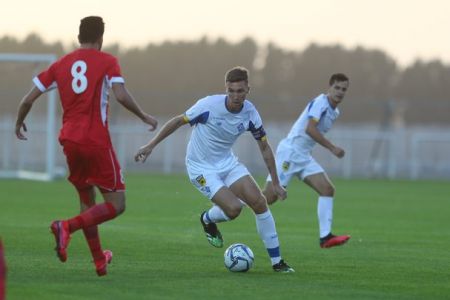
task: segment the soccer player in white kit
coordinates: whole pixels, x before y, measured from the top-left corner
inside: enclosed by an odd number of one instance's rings
[[[248,71],[242,67],[235,67],[227,72],[225,78],[226,94],[208,96],[199,100],[183,114],[176,116],[163,125],[155,137],[138,150],[134,160],[144,162],[155,146],[180,127],[188,123],[194,126],[187,149],[186,160],[187,171],[191,182],[201,193],[212,201],[213,205],[209,210],[202,213],[200,219],[203,229],[210,244],[218,248],[223,247],[223,237],[215,224],[235,219],[240,213],[245,202],[254,212],[256,219],[257,230],[269,254],[274,271],[288,273],[294,271],[281,257],[278,237],[274,220],[265,198],[255,181],[245,166],[239,162],[232,150],[232,146],[239,136],[246,131],[250,131],[257,142],[270,174],[274,177],[272,188],[273,194],[282,199],[286,198],[286,190],[280,185],[276,171],[274,156],[266,136],[260,116],[253,104],[245,98],[249,92],[248,77]]]
[[[331,233],[333,210],[333,200],[335,189],[323,168],[319,165],[311,155],[313,147],[318,143],[327,149],[338,158],[344,157],[345,153],[343,149],[335,145],[323,135],[328,132],[339,115],[339,110],[337,106],[341,103],[349,87],[349,78],[340,72],[332,75],[329,81],[329,89],[327,94],[321,94],[311,101],[294,124],[289,133],[278,145],[276,155],[276,163],[278,175],[282,186],[286,188],[294,175],[302,180],[319,194],[318,205],[318,214],[320,234],[320,248],[328,248],[344,244],[351,238],[347,235],[336,236]],[[274,203],[278,197],[271,182],[273,177],[269,174],[264,191],[268,204]]]

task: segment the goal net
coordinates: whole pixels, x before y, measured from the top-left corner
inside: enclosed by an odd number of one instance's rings
[[[57,59],[54,54],[20,54],[0,53],[0,72],[4,75],[0,81],[1,108],[0,115],[0,136],[1,140],[0,151],[0,178],[17,178],[35,180],[49,181],[64,174],[64,169],[57,166],[58,157],[57,144],[57,134],[60,124],[55,121],[59,113],[57,105],[57,95],[55,89],[41,96],[34,104],[25,121],[28,130],[25,134],[29,140],[25,141],[17,139],[14,132],[17,109],[20,101],[32,86],[32,78]]]

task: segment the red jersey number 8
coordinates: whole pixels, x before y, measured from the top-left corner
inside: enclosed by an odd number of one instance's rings
[[[85,62],[81,60],[75,61],[71,68],[71,74],[73,77],[72,83],[72,87],[73,91],[77,94],[81,94],[82,93],[87,89],[88,83],[85,74],[87,70],[87,66]]]

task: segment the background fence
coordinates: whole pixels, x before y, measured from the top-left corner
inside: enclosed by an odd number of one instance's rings
[[[412,127],[401,129],[382,130],[374,126],[358,126],[357,127],[345,126],[337,126],[331,130],[327,137],[346,150],[346,156],[342,159],[335,158],[330,152],[318,145],[312,154],[331,176],[353,178],[450,179],[450,128],[436,127]],[[149,140],[155,133],[147,131],[145,125],[129,122],[110,127],[117,155],[124,170],[128,172],[146,172],[185,173],[184,157],[191,130],[188,125],[181,128],[159,145],[154,151],[145,164],[135,163],[133,158],[138,148]],[[47,150],[45,144],[47,125],[44,119],[34,120],[29,124],[28,141],[19,141],[14,137],[13,118],[4,118],[0,123],[0,135],[2,142],[0,149],[1,166],[2,171],[15,170],[45,170]],[[235,145],[234,151],[240,159],[254,174],[263,175],[267,173],[256,143],[250,133],[245,133]],[[291,123],[269,123],[264,125],[274,152],[279,141],[288,133]],[[55,163],[60,173],[64,173],[65,163],[62,151],[58,148],[55,152]],[[160,125],[166,120],[160,119]]]

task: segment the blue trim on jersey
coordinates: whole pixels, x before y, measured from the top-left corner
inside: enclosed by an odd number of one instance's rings
[[[209,117],[210,112],[208,111],[206,111],[189,121],[190,125],[192,126],[198,123],[205,124],[207,121]]]
[[[315,101],[315,99],[311,101],[310,102],[308,105],[308,110],[307,108],[308,113],[309,113]],[[326,115],[327,111],[326,109],[324,112],[322,112],[320,116],[318,121],[324,117]],[[310,119],[315,117],[314,116],[308,115],[309,120]]]
[[[274,258],[282,256],[280,255],[280,251],[279,247],[275,247],[277,248],[267,248],[268,253],[271,258]]]
[[[310,102],[308,106],[308,110],[307,111],[309,112],[314,102],[314,100],[310,101]]]
[[[261,140],[265,135],[266,137],[266,133],[262,125],[258,128],[255,128],[255,126],[252,121],[249,121],[249,127],[248,131],[250,131],[255,139],[257,140]]]
[[[242,105],[240,110],[238,111],[230,111],[227,106],[227,102],[228,96],[225,96],[225,100],[224,104],[227,111],[231,113],[236,114],[240,113],[244,107],[244,102]]]

